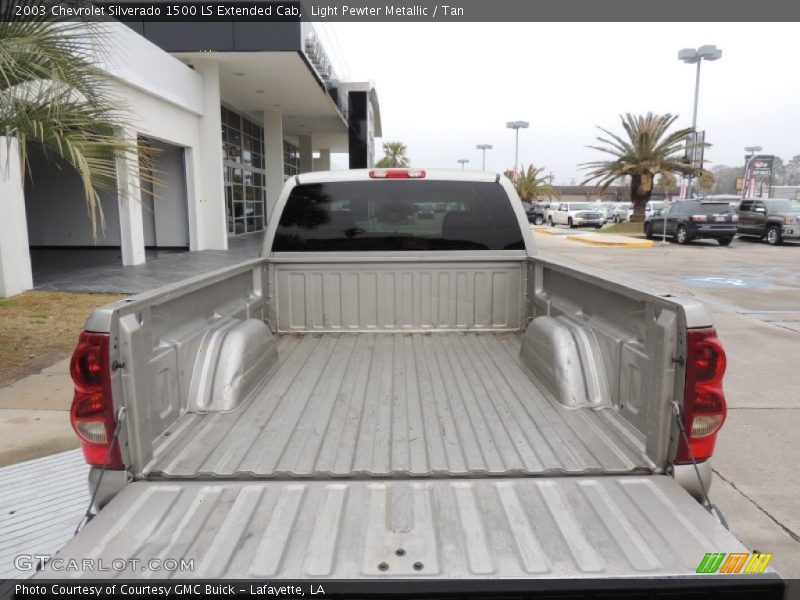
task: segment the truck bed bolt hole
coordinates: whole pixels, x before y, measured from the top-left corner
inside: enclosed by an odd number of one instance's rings
[[[399,557],[401,557],[405,555],[406,553],[406,551],[402,548],[398,548],[395,552],[395,554]]]
[[[416,562],[412,565],[415,570],[422,570],[424,567],[423,563],[421,562]]]
[[[385,562],[382,562],[378,564],[378,569],[381,571],[385,571],[389,569],[389,565]]]

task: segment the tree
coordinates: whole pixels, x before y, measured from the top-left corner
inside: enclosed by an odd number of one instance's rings
[[[704,171],[697,177],[697,183],[698,187],[701,191],[704,197],[712,190],[716,183],[716,179],[713,173],[709,171]]]
[[[774,156],[773,161],[772,167],[773,181],[773,185],[780,185],[786,181],[787,166],[784,162],[782,158],[778,156]]]
[[[664,194],[665,198],[668,196],[670,190],[674,189],[677,183],[676,177],[670,173],[666,172],[660,174],[657,182],[654,186]]]
[[[716,165],[711,170],[715,178],[715,183],[713,187],[713,193],[720,194],[736,194],[736,180],[743,177],[744,165],[740,167],[729,167],[725,165]]]
[[[117,189],[117,168],[132,166],[141,148],[121,133],[129,119],[124,106],[111,94],[110,77],[94,65],[94,57],[103,44],[103,36],[97,24],[27,20],[14,14],[14,3],[5,3],[0,12],[0,137],[5,137],[8,144],[17,139],[23,172],[30,173],[28,154],[29,145],[41,147],[46,156],[59,157],[76,170],[80,177],[94,236],[105,226],[99,192]],[[33,0],[17,4],[34,4]]]
[[[537,201],[544,198],[553,198],[557,196],[556,189],[551,185],[550,176],[540,177],[540,174],[544,171],[544,167],[539,168],[529,165],[527,169],[523,167],[518,172],[516,177],[510,177],[515,183],[516,190],[521,200],[525,202]],[[513,171],[510,171],[505,174],[513,176]]]
[[[785,168],[784,185],[800,185],[800,155],[796,155],[786,164]]]
[[[403,167],[409,166],[409,158],[406,156],[407,148],[402,142],[385,142],[383,145],[384,157],[379,160],[376,164],[376,167],[382,168]]]
[[[602,132],[608,136],[595,138],[603,145],[588,147],[613,156],[612,160],[583,163],[581,167],[590,171],[581,185],[593,182],[602,194],[615,180],[626,176],[630,176],[630,193],[634,208],[631,221],[640,222],[644,220],[644,209],[653,192],[654,180],[657,175],[664,173],[698,176],[707,171],[691,164],[685,157],[686,139],[692,132],[691,128],[669,131],[678,117],[670,114],[658,115],[651,113],[636,116],[629,113],[620,116],[625,138],[599,127]],[[710,146],[706,143],[690,144],[689,148]]]

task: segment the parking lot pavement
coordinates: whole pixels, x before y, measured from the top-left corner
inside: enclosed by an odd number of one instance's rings
[[[535,236],[541,254],[609,271],[613,277],[651,284],[663,290],[695,297],[705,303],[729,357],[724,384],[729,409],[727,421],[718,439],[713,465],[716,475],[711,492],[712,501],[719,505],[733,532],[752,549],[775,554],[772,565],[786,577],[800,578],[800,445],[797,441],[800,426],[800,243],[776,247],[737,238],[730,247],[721,247],[714,242],[697,241],[685,246],[669,245],[635,249],[588,246],[571,242],[562,236]]]

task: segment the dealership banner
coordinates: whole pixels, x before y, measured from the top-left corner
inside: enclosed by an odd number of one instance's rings
[[[684,597],[710,594],[721,599],[735,592],[738,598],[782,599],[787,583],[774,573],[721,576],[717,574],[667,578],[640,578],[508,579],[424,579],[418,580],[397,578],[349,580],[193,580],[189,579],[167,580],[0,580],[0,599],[26,600],[31,599],[45,600],[122,599],[130,600],[134,598],[247,599],[255,598],[321,600],[327,598],[453,598],[486,598],[510,600],[514,598],[538,599],[563,597],[598,598],[631,597],[631,592],[645,593],[649,598],[651,593],[669,591]]]
[[[760,156],[750,159],[750,157],[746,155],[745,162],[749,161],[750,167],[749,165],[750,174],[753,175],[772,177],[774,157],[772,156]]]
[[[723,2],[698,2],[694,0],[671,0],[667,11],[662,5],[634,0],[561,0],[555,2],[512,0],[449,0],[442,2],[403,0],[382,1],[370,0],[265,0],[189,1],[155,0],[143,1],[105,0],[0,0],[0,19],[111,20],[138,22],[232,22],[333,21],[366,22],[538,22],[559,21],[632,22],[652,21],[721,22],[800,21],[800,3],[783,0],[760,0],[757,11],[749,0],[727,0]]]

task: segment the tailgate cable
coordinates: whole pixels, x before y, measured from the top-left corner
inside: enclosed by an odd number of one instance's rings
[[[677,402],[672,400],[672,411],[676,418],[677,425],[681,434],[700,486],[706,510],[719,520],[721,524],[728,528],[726,521],[715,505],[711,503],[706,487],[700,474],[698,465],[694,457],[689,440],[681,415],[681,409]]]
[[[111,459],[111,454],[120,432],[125,419],[126,409],[122,405],[117,412],[116,421],[116,425],[110,442],[105,460],[92,490],[91,498],[85,513],[78,525],[73,535],[77,535],[84,525],[88,523],[95,515],[91,512],[94,504],[107,467]]]

